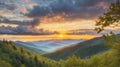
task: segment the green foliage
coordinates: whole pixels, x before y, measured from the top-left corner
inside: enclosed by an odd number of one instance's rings
[[[119,67],[120,67],[120,35],[114,35],[112,32],[108,35],[104,35],[105,41],[105,45],[109,47],[110,49],[112,49],[107,52],[101,55],[97,56],[96,57],[97,61],[95,61],[96,63],[99,59],[99,63],[96,65],[99,65],[94,67]],[[120,0],[116,0],[116,2],[111,4],[108,11],[104,14],[105,15],[100,17],[98,22],[96,24],[97,28],[95,29],[99,32],[98,33],[102,31],[105,27],[110,26],[115,27],[113,28],[118,28],[119,30],[120,26],[119,28],[120,22]],[[93,56],[91,59],[93,60]],[[91,66],[93,67],[95,66]]]
[[[117,36],[112,33],[109,35],[104,35],[105,40],[106,40],[105,44],[110,48],[119,50],[120,52],[120,36],[119,35]]]
[[[0,67],[12,67],[12,65],[7,62],[0,59]]]
[[[91,58],[81,59],[81,58],[74,55],[65,60],[61,60],[57,62],[46,58],[41,56],[28,51],[20,47],[16,46],[13,47],[13,44],[8,42],[9,41],[0,41],[0,66],[5,67],[120,67],[120,41],[119,43],[120,39],[120,37],[118,34],[117,36],[111,33],[111,35],[106,35],[104,36],[106,40],[105,44],[111,49],[103,53],[98,54],[94,56],[89,57]],[[14,49],[15,48],[17,49]]]
[[[108,51],[101,54],[96,55],[91,57],[92,58],[86,59],[80,59],[80,58],[75,56],[71,57],[66,60],[62,60],[59,62],[61,66],[62,67],[120,67],[120,63],[119,65],[120,61],[120,55],[118,51],[117,53],[115,48],[114,50],[112,49]]]
[[[120,22],[120,0],[116,0],[116,2],[111,4],[108,11],[106,13],[105,12],[103,16],[99,17],[99,20],[96,24],[97,28],[95,29],[99,32],[98,33],[102,31],[105,27],[112,25],[112,27],[116,27],[119,28]]]
[[[52,65],[57,66],[57,62],[54,61],[38,55],[34,53],[28,51],[20,47],[16,46],[14,46],[11,42],[4,40],[2,41],[0,41],[0,57],[2,61],[0,62],[0,66],[5,67],[10,67],[11,64],[12,66],[13,67],[52,67],[54,66]],[[6,66],[7,65],[9,64],[9,66]],[[3,66],[4,64],[5,66]],[[6,62],[3,62],[4,61]]]

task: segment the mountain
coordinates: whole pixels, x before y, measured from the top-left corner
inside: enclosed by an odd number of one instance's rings
[[[95,38],[87,41],[81,42],[75,45],[63,48],[55,52],[44,54],[43,56],[56,60],[65,59],[70,56],[74,55],[78,56],[82,58],[86,58],[101,52],[108,50],[109,49],[105,46],[104,45],[104,41],[103,37],[98,37],[100,38]]]
[[[41,54],[50,53],[48,52],[53,52],[59,49],[73,45],[77,43],[85,41],[86,40],[73,40],[67,39],[69,40],[47,40],[43,41],[29,42],[24,42],[18,41],[14,42],[14,44],[22,47],[34,52]]]

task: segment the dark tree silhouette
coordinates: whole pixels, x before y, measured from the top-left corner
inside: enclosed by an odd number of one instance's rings
[[[106,13],[105,12],[103,16],[99,17],[99,21],[96,23],[96,27],[97,26],[95,30],[99,31],[98,32],[98,33],[102,31],[102,29],[103,31],[105,27],[112,26],[113,29],[113,27],[119,29],[120,29],[120,0],[116,0],[116,2],[111,4],[107,12]]]

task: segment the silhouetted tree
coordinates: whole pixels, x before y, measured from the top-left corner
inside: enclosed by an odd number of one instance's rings
[[[103,31],[105,27],[110,26],[114,27],[115,28],[120,29],[120,0],[116,0],[116,2],[111,4],[108,11],[106,13],[105,12],[103,16],[99,17],[99,20],[96,24],[97,28],[96,26],[96,30],[98,31],[98,33],[102,31],[102,29]]]

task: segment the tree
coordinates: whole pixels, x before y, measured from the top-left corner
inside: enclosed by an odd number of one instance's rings
[[[24,53],[24,51],[22,47],[20,47],[21,53]]]
[[[17,47],[13,45],[12,44],[12,48],[15,50],[17,50]]]
[[[65,65],[65,67],[77,67],[81,65],[80,63],[82,63],[80,58],[74,55],[70,57],[66,60]]]
[[[103,31],[105,27],[111,26],[115,28],[120,29],[119,25],[120,27],[120,0],[116,0],[116,2],[111,4],[107,12],[105,13],[104,14],[104,15],[99,17],[99,21],[96,23],[96,27],[97,26],[95,30],[99,31],[98,32],[98,33],[102,31],[102,29]]]
[[[119,24],[120,26],[120,0],[116,0],[116,2],[111,4],[108,11],[105,13],[103,14],[105,15],[100,17],[98,23],[97,21],[96,26],[99,26],[95,29],[99,32],[98,33],[102,31],[102,29],[103,31],[105,27],[110,26],[115,26],[120,29]],[[115,48],[116,49],[120,51],[120,41],[119,43],[120,37],[119,39],[120,36],[116,35],[113,35],[115,34],[111,32],[110,35],[104,35],[105,40],[106,40],[105,44],[109,47],[113,49]]]
[[[96,24],[97,28],[96,26],[96,29],[98,33],[105,29],[105,27],[112,26],[112,28],[115,28],[120,29],[120,0],[116,0],[116,2],[111,4],[108,11],[106,13],[105,12],[103,16],[99,17],[99,20]],[[120,35],[113,35],[115,34],[111,32],[110,34],[104,35],[105,41],[105,45],[107,45],[110,49],[111,47],[111,49],[113,52],[114,53],[110,55],[113,55],[113,59],[111,56],[112,62],[110,65],[113,67],[120,67],[120,63],[119,65],[120,61]]]
[[[38,57],[36,56],[35,55],[34,59],[37,63],[38,61]]]

